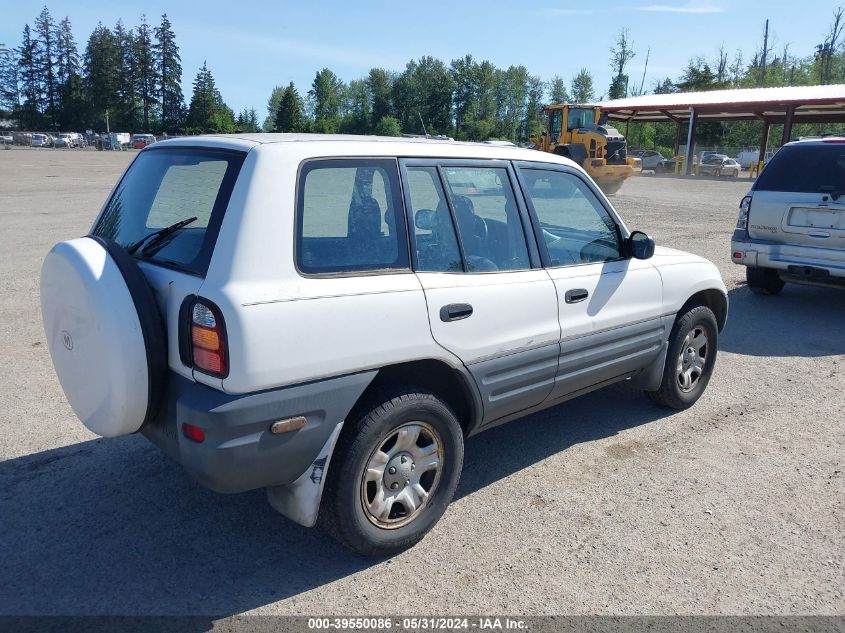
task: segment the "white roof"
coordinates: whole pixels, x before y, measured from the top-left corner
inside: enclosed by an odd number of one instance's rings
[[[597,104],[607,111],[610,118],[620,120],[664,120],[682,119],[689,116],[689,109],[694,108],[705,118],[736,119],[783,118],[788,106],[795,106],[795,120],[839,120],[845,122],[845,84],[737,89],[663,94],[653,94],[608,101]]]

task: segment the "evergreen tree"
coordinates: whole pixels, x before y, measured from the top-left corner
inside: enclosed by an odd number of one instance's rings
[[[199,133],[211,132],[216,133],[232,132],[235,128],[234,112],[224,103],[221,95],[217,89],[214,79],[205,62],[193,82],[193,93],[188,111],[187,120],[188,129],[192,132]]]
[[[379,68],[373,68],[369,72],[366,82],[370,94],[371,112],[370,128],[374,128],[384,117],[391,115],[391,94],[392,80],[390,75],[386,70]]]
[[[15,111],[20,105],[20,95],[18,81],[18,73],[17,62],[14,52],[3,44],[0,44],[0,110]]]
[[[99,23],[88,39],[84,55],[85,81],[85,89],[91,110],[89,121],[95,129],[105,129],[104,118],[107,110],[112,117],[116,114],[118,102],[117,92],[118,80],[118,66],[120,62],[120,51],[116,38],[110,29]]]
[[[78,48],[72,32],[71,24],[69,18],[65,17],[59,24],[56,30],[55,38],[56,44],[56,63],[57,71],[56,76],[60,87],[64,85],[72,75],[80,75],[80,62]]]
[[[133,31],[125,28],[121,20],[118,21],[113,32],[117,49],[116,87],[117,105],[117,115],[115,119],[115,126],[124,129],[136,129],[139,121],[139,101],[136,91],[137,86],[136,75],[136,45]]]
[[[165,12],[162,16],[160,25],[154,29],[155,39],[153,50],[155,58],[158,87],[157,95],[161,106],[161,123],[164,131],[172,133],[178,130],[182,124],[184,108],[184,99],[181,88],[181,79],[182,73],[180,53],[170,21]]]
[[[591,74],[586,68],[582,68],[577,75],[573,78],[571,86],[571,93],[573,102],[578,104],[589,103],[594,100],[594,96],[593,79]]]
[[[262,128],[264,132],[271,132],[275,131],[275,119],[281,103],[281,100],[285,90],[282,86],[275,86],[270,95],[267,106],[268,114],[264,121]]]
[[[550,104],[568,103],[570,99],[564,80],[559,76],[555,75],[549,83],[549,88]]]
[[[141,15],[141,25],[136,27],[134,41],[135,47],[134,56],[136,67],[135,79],[136,83],[136,91],[141,105],[143,129],[148,133],[151,129],[151,122],[154,116],[154,109],[158,102],[156,96],[156,76],[155,57],[153,49],[152,32],[146,20],[146,15]]]
[[[21,93],[22,104],[19,117],[21,125],[26,129],[36,129],[40,127],[42,103],[37,62],[38,51],[36,42],[33,38],[29,25],[25,25],[21,45],[18,51],[18,76]]]
[[[274,130],[277,132],[299,132],[303,131],[303,106],[301,98],[292,81],[284,90],[276,114],[274,124]]]
[[[56,28],[55,23],[47,7],[45,5],[35,22],[35,29],[37,40],[35,62],[39,78],[40,90],[45,100],[45,112],[51,128],[55,129],[57,120],[58,95],[55,71],[57,54],[55,36]]]
[[[316,73],[309,95],[313,103],[314,130],[321,133],[333,133],[337,131],[340,123],[342,91],[343,84],[331,69],[325,68]]]
[[[258,122],[258,115],[254,108],[248,108],[244,107],[238,115],[235,122],[237,132],[257,132],[261,130]]]

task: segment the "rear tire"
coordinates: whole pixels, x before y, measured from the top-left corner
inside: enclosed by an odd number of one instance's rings
[[[347,421],[339,438],[329,469],[319,517],[322,527],[339,542],[366,556],[383,556],[395,554],[414,545],[422,539],[441,517],[451,500],[460,476],[463,460],[463,433],[455,415],[449,407],[435,395],[423,389],[406,386],[378,393],[359,408],[359,415]]]
[[[692,406],[703,394],[711,376],[716,360],[718,341],[718,326],[714,313],[707,306],[696,306],[677,318],[669,336],[669,343],[661,386],[658,390],[646,394],[656,403],[672,409],[683,410]]]
[[[754,293],[764,295],[774,295],[779,293],[783,288],[785,283],[780,277],[777,271],[773,269],[754,267],[746,267],[746,277],[748,286]]]

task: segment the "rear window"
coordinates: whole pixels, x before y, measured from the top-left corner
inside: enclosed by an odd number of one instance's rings
[[[141,152],[122,179],[91,234],[110,239],[127,248],[153,233],[182,220],[197,217],[194,221],[170,235],[162,242],[144,253],[138,248],[135,257],[200,275],[206,273],[222,219],[245,154],[241,152],[208,149],[169,148]]]
[[[832,143],[823,145],[794,145],[782,147],[763,170],[754,186],[754,190],[809,193],[822,192],[845,192],[845,144]]]

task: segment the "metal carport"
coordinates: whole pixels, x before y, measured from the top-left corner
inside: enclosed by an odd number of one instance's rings
[[[772,124],[783,124],[782,144],[790,140],[793,123],[845,122],[845,84],[720,90],[711,91],[644,95],[608,101],[597,104],[605,111],[610,120],[627,122],[674,122],[677,127],[675,150],[677,155],[680,144],[682,126],[688,123],[687,146],[685,165],[686,175],[690,174],[694,156],[696,124],[700,121],[727,121],[760,120],[763,124],[759,161],[763,161],[768,141],[769,129]]]

